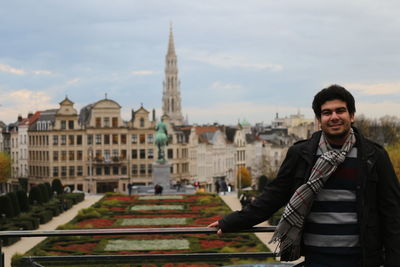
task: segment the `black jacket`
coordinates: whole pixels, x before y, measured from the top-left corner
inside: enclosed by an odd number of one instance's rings
[[[389,158],[385,150],[379,145],[365,138],[354,129],[356,134],[358,157],[361,161],[361,184],[357,189],[358,218],[360,230],[360,242],[362,249],[362,266],[379,266],[383,264],[387,266],[400,266],[400,186]],[[218,222],[223,232],[232,232],[243,229],[249,228],[268,219],[279,209],[288,203],[295,190],[307,180],[311,172],[315,152],[316,152],[321,133],[316,131],[310,139],[299,142],[290,147],[275,179],[265,187],[263,193],[254,201],[241,210],[229,214]],[[285,254],[280,258],[285,261]]]

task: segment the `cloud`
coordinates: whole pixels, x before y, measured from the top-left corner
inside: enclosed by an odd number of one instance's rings
[[[148,75],[152,75],[156,73],[155,71],[149,70],[139,70],[135,71],[132,71],[133,76],[134,75],[143,76]]]
[[[388,101],[384,101],[376,103],[364,102],[360,102],[356,103],[357,112],[356,115],[358,114],[362,114],[366,116],[368,118],[378,118],[382,117],[386,115],[396,116],[396,117],[400,118],[400,103],[387,100]]]
[[[8,65],[4,64],[0,64],[0,71],[1,71],[17,75],[22,75],[26,74],[26,71],[22,69],[20,69],[14,68]]]
[[[258,70],[281,71],[284,69],[283,65],[261,62],[254,62],[250,59],[244,56],[240,55],[220,53],[213,53],[197,51],[198,52],[188,51],[183,51],[184,55],[187,59],[204,63],[224,68],[241,68],[253,70]]]
[[[0,103],[2,105],[0,108],[0,119],[7,123],[16,121],[17,116],[20,114],[25,117],[28,112],[33,112],[46,109],[55,108],[54,102],[52,104],[52,99],[46,91],[33,91],[26,89],[15,90],[15,91],[0,93],[0,99],[6,99],[7,102]]]
[[[189,106],[183,108],[183,113],[188,114],[190,123],[211,123],[215,122],[232,124],[236,124],[239,120],[246,119],[252,123],[261,122],[270,123],[275,117],[278,112],[280,117],[283,117],[298,113],[299,109],[298,107],[288,106],[279,106],[259,104],[252,102],[238,101],[236,102],[219,102],[206,107]],[[313,118],[313,114],[311,108],[307,107],[301,107],[300,112],[308,118]]]
[[[354,90],[366,95],[389,95],[400,94],[400,82],[389,82],[385,83],[373,83],[375,84],[369,83],[350,83],[345,85],[346,88]]]
[[[36,70],[32,71],[33,74],[38,75],[50,75],[54,74],[53,72],[46,70]]]

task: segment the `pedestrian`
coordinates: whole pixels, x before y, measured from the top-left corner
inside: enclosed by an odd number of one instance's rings
[[[215,189],[217,194],[219,194],[220,188],[220,182],[218,179],[215,183]]]
[[[332,266],[336,267],[373,266],[400,266],[400,186],[387,152],[379,145],[365,138],[353,125],[355,118],[355,100],[349,91],[339,85],[333,85],[322,90],[315,95],[312,106],[316,117],[321,127],[320,131],[314,133],[310,139],[298,142],[289,149],[276,178],[264,188],[263,193],[240,211],[236,211],[209,225],[218,228],[218,234],[249,228],[267,219],[283,206],[287,205],[271,241],[278,243],[281,260],[290,261],[298,259],[301,255],[305,255],[305,266]]]
[[[226,181],[223,179],[221,180],[220,189],[223,195],[226,195],[226,193],[228,189]]]
[[[131,196],[132,190],[132,184],[130,183],[128,183],[128,192],[129,196]]]

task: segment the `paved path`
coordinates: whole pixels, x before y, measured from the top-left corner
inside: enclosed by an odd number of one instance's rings
[[[79,210],[89,207],[95,203],[100,200],[103,195],[86,195],[85,200],[73,206],[73,207],[54,218],[49,222],[45,224],[40,225],[37,230],[54,230],[60,225],[67,223],[75,217]],[[24,237],[19,241],[9,246],[2,248],[5,258],[5,267],[11,267],[11,259],[14,254],[17,253],[23,254],[32,248],[47,237]]]
[[[240,210],[242,209],[240,202],[237,197],[237,193],[236,192],[232,192],[225,195],[220,195],[220,196],[224,201],[233,211]],[[271,244],[267,243],[271,240],[273,233],[255,233],[255,234],[259,239],[262,242],[273,252],[276,251],[276,245],[275,243]],[[257,225],[258,226],[270,226],[267,221],[264,222]],[[292,262],[295,263],[299,263],[305,260],[302,256],[299,260]]]

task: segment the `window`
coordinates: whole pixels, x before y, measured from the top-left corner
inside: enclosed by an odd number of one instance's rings
[[[83,157],[83,152],[81,151],[77,151],[77,158],[75,158],[79,161],[82,161]]]
[[[97,161],[101,161],[102,159],[102,151],[100,150],[96,150],[95,154],[95,158]]]
[[[126,144],[126,134],[121,134],[121,144]]]
[[[75,167],[74,166],[70,166],[69,169],[69,175],[70,177],[74,177],[75,175]]]
[[[148,174],[151,175],[152,173],[152,164],[148,164],[147,168],[148,166]]]
[[[104,127],[110,127],[110,118],[109,117],[105,117],[103,118],[104,122]]]
[[[102,127],[101,126],[101,118],[100,117],[96,117],[95,120],[95,126],[98,128]]]
[[[66,145],[66,135],[61,135],[61,145]]]
[[[63,120],[61,122],[61,129],[66,129],[66,122],[67,121]]]
[[[53,161],[58,161],[59,157],[58,151],[53,151]]]
[[[148,159],[153,159],[154,155],[153,153],[153,149],[148,149],[147,151],[147,155]]]
[[[138,170],[137,165],[133,164],[135,165],[132,165],[132,174],[133,176],[137,176],[138,172]]]
[[[82,135],[77,135],[77,140],[76,141],[77,145],[82,145]]]
[[[153,138],[153,134],[148,134],[147,137],[147,141],[150,145],[151,144],[154,142]]]
[[[119,152],[118,149],[113,149],[112,151],[112,155],[113,159],[114,157],[118,157],[119,156]]]
[[[67,175],[67,167],[66,166],[62,166],[61,169],[61,176],[64,177]]]
[[[146,165],[145,164],[141,164],[140,167],[140,173],[141,175],[145,175],[146,173]]]
[[[68,128],[70,129],[74,129],[74,121],[73,120],[69,120],[68,123]]]
[[[140,159],[145,159],[146,157],[145,149],[140,149]]]
[[[69,135],[68,138],[68,145],[74,145],[74,135]]]
[[[88,145],[92,145],[93,143],[93,135],[88,135],[87,138],[87,143]]]
[[[55,135],[53,137],[53,145],[58,145],[58,137],[59,136]]]
[[[145,122],[144,118],[140,118],[140,127],[144,127],[145,126]]]
[[[105,134],[104,137],[104,144],[109,145],[110,143],[110,135],[109,134]]]
[[[83,174],[83,167],[81,166],[77,166],[77,176],[82,176]]]
[[[66,161],[67,157],[67,151],[61,151],[61,161]]]
[[[132,134],[131,139],[131,143],[133,144],[137,144],[137,135],[136,134]]]
[[[118,144],[118,134],[113,134],[112,136],[112,140],[113,144]]]
[[[110,150],[104,150],[104,154],[105,160],[109,160],[110,158]]]
[[[139,137],[140,144],[144,144],[145,142],[145,135],[144,134],[140,134]]]
[[[119,167],[118,166],[114,166],[113,169],[113,175],[119,175]]]
[[[118,128],[118,118],[117,117],[113,117],[112,120],[112,127],[116,128],[117,126]]]
[[[105,168],[104,166],[104,174],[106,175],[110,175],[110,167],[106,166]]]
[[[121,160],[125,160],[126,159],[127,151],[128,150],[121,150]]]
[[[132,155],[132,159],[137,159],[138,155],[137,154],[137,150],[133,150],[131,151]]]
[[[100,176],[101,174],[102,176],[102,168],[100,167],[96,167],[96,175]]]
[[[173,157],[173,149],[168,149],[168,153],[167,151],[168,155],[168,159],[172,159]]]
[[[75,154],[74,151],[69,151],[69,158],[68,156],[69,161],[74,161],[75,160],[74,157]]]
[[[101,134],[96,134],[96,144],[101,144]]]
[[[58,177],[58,167],[53,167],[53,177]]]
[[[121,169],[121,175],[126,175],[127,174],[127,170],[126,166],[122,166]]]

